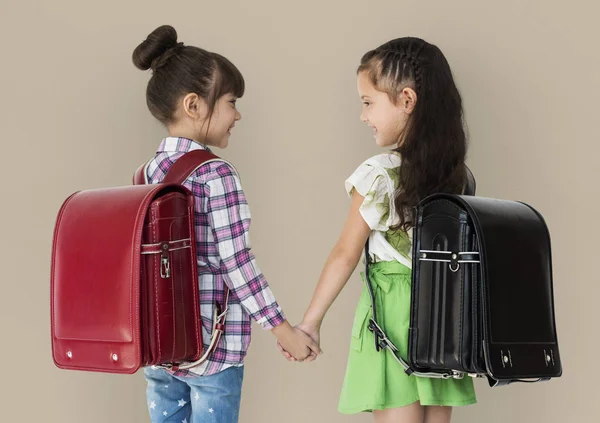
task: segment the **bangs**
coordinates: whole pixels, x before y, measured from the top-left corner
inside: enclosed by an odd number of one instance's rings
[[[214,96],[215,100],[225,95],[230,93],[237,98],[243,97],[245,90],[245,81],[239,69],[230,61],[226,58],[214,52],[213,54],[217,69],[214,90]]]

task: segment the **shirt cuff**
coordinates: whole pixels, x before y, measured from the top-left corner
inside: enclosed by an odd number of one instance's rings
[[[275,307],[270,307],[260,312],[259,317],[255,320],[262,328],[266,330],[270,330],[279,325],[283,323],[286,319],[285,315],[283,311],[279,305],[275,304]]]

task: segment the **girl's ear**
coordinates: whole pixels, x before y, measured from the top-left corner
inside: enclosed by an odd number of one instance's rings
[[[202,119],[206,117],[208,107],[205,100],[201,97],[194,93],[189,93],[183,98],[182,103],[185,114],[195,120]]]
[[[412,88],[406,87],[401,91],[399,105],[405,113],[409,115],[413,112],[417,102],[417,94]]]

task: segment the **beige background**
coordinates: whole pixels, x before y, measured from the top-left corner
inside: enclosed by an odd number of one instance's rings
[[[151,156],[164,133],[145,108],[144,93],[148,75],[136,70],[129,59],[134,48],[156,25],[173,24],[184,42],[220,52],[237,64],[247,78],[247,94],[239,103],[244,118],[237,126],[229,149],[221,153],[238,166],[253,212],[253,246],[259,262],[293,324],[301,317],[328,252],[336,240],[348,207],[342,182],[360,162],[378,151],[367,127],[358,121],[360,107],[355,88],[355,69],[362,54],[389,39],[407,35],[418,35],[440,46],[449,59],[463,96],[472,141],[468,161],[478,180],[479,195],[524,200],[540,210],[549,224],[553,241],[556,311],[565,376],[546,384],[490,389],[484,381],[478,384],[479,405],[455,411],[455,422],[599,422],[600,395],[597,371],[600,280],[597,272],[599,227],[598,104],[600,97],[599,8],[595,2],[553,0],[485,2],[477,0],[431,1],[204,1],[113,1],[0,1],[1,76],[0,81],[0,126],[3,132],[0,178],[3,182],[0,256],[2,288],[0,311],[1,349],[0,422],[147,422],[143,375],[123,376],[61,371],[53,366],[50,347],[49,298],[50,247],[55,215],[63,200],[75,190],[127,184],[136,166]],[[335,411],[346,361],[353,311],[361,286],[355,274],[328,316],[322,330],[324,355],[313,365],[290,365],[279,356],[272,335],[255,328],[244,384],[241,422],[369,422],[369,415],[344,417]]]

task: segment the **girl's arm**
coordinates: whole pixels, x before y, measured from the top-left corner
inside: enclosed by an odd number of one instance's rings
[[[318,345],[302,331],[296,330],[289,324],[268,283],[258,266],[251,250],[249,234],[250,224],[250,210],[238,177],[234,169],[224,163],[218,170],[219,178],[208,181],[205,188],[207,192],[206,206],[208,219],[223,272],[224,281],[235,296],[239,299],[242,306],[251,317],[266,330],[270,330],[295,359],[302,360],[311,355],[320,354]]]
[[[327,312],[346,284],[357,265],[362,254],[364,246],[370,234],[371,230],[360,213],[360,208],[365,198],[355,190],[352,195],[351,207],[341,234],[336,244],[330,254],[322,271],[310,304],[299,327],[304,330],[314,339],[318,334],[323,320]]]

